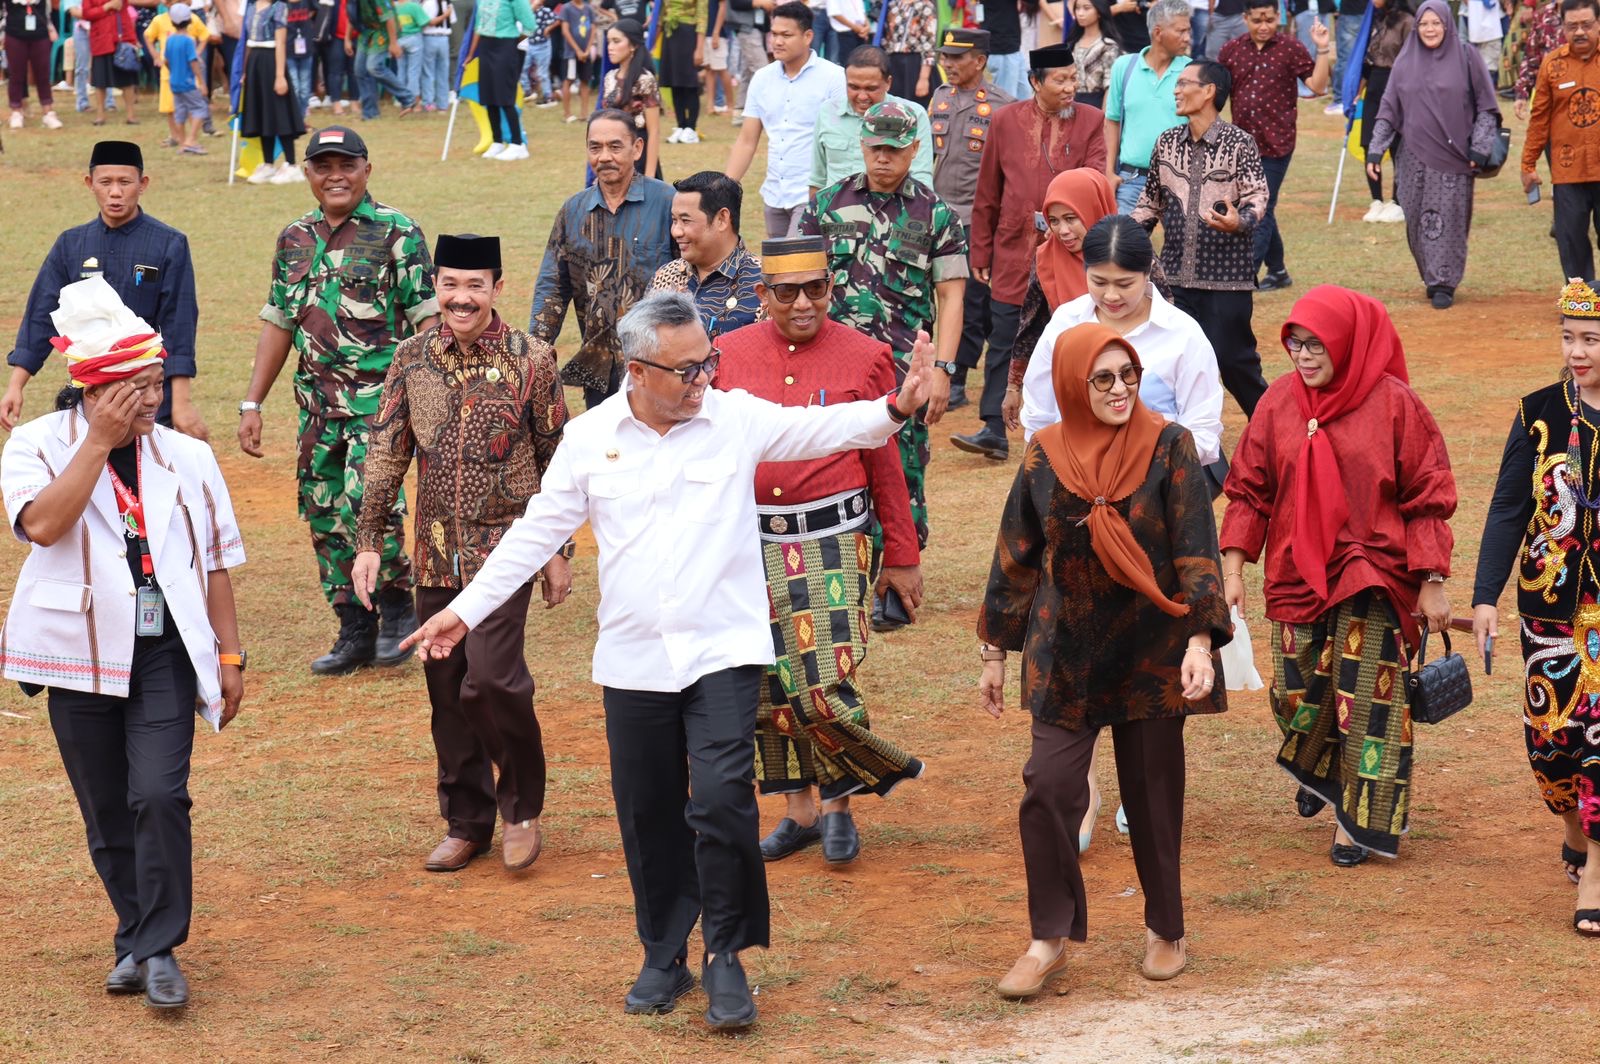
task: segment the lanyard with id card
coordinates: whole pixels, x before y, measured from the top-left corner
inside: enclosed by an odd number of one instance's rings
[[[161,590],[155,586],[153,559],[149,549],[142,503],[142,448],[136,448],[136,478],[140,491],[139,497],[125,485],[109,462],[107,466],[123,523],[125,536],[135,545],[146,584],[137,588],[135,636],[160,636],[164,634],[164,602]]]

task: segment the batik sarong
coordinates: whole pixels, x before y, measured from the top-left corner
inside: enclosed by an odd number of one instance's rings
[[[1558,815],[1577,810],[1583,835],[1600,841],[1600,605],[1580,604],[1573,624],[1559,624],[1522,617],[1521,643],[1526,666],[1525,739],[1535,782],[1550,811]]]
[[[1368,589],[1333,607],[1313,624],[1275,623],[1271,707],[1284,738],[1277,761],[1304,789],[1318,795],[1334,809],[1339,825],[1360,846],[1387,857],[1396,857],[1400,838],[1406,832],[1413,753],[1402,631],[1385,595]]]
[[[757,773],[762,794],[794,793],[815,784],[825,801],[865,790],[884,795],[902,780],[920,775],[922,764],[871,730],[867,710],[854,676],[866,653],[872,544],[865,532],[854,530],[787,542],[763,542],[775,656],[757,718]]]

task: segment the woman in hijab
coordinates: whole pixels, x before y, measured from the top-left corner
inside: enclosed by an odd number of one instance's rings
[[[1600,326],[1600,297],[1588,282],[1574,278],[1559,297],[1564,368],[1561,380],[1521,398],[1507,442],[1480,547],[1474,593],[1474,627],[1480,651],[1489,654],[1498,628],[1497,600],[1513,568],[1518,568],[1517,599],[1521,652],[1525,662],[1524,735],[1535,784],[1550,812],[1562,818],[1565,836],[1560,853],[1567,877],[1578,887],[1574,929],[1586,936],[1600,935],[1600,732],[1593,709],[1600,682],[1595,666],[1600,646],[1600,580],[1596,568],[1600,526]]]
[[[1078,828],[1089,805],[1087,771],[1098,731],[1110,726],[1140,884],[1146,898],[1147,949],[1142,969],[1148,979],[1174,978],[1186,964],[1179,863],[1185,776],[1183,722],[1188,714],[1222,712],[1227,705],[1214,654],[1232,635],[1222,598],[1210,497],[1190,432],[1147,409],[1138,398],[1143,367],[1133,346],[1113,329],[1088,322],[1063,333],[1054,345],[1053,378],[1062,420],[1036,434],[1022,461],[1005,507],[978,630],[982,642],[981,706],[997,719],[1002,711],[1006,651],[1023,654],[1021,701],[1032,717],[1032,743],[1019,819],[1027,881],[1032,942],[997,988],[1006,998],[1030,997],[1067,966],[1066,941],[1086,939],[1086,898],[1079,863]]]
[[[1408,660],[1418,651],[1422,617],[1430,631],[1443,631],[1451,616],[1444,586],[1454,541],[1448,523],[1458,501],[1444,440],[1427,408],[1409,385],[1402,344],[1381,302],[1348,289],[1321,284],[1297,301],[1280,335],[1295,368],[1271,384],[1240,440],[1224,490],[1229,500],[1220,535],[1228,605],[1245,608],[1244,564],[1266,554],[1263,589],[1273,646],[1272,710],[1284,737],[1276,760],[1298,783],[1297,809],[1308,819],[1330,804],[1337,820],[1330,855],[1335,866],[1356,866],[1374,852],[1392,859],[1407,828],[1413,735],[1407,693]]]
[[[1445,0],[1425,0],[1418,10],[1414,30],[1396,60],[1376,119],[1366,157],[1368,179],[1381,182],[1382,155],[1398,141],[1395,196],[1405,215],[1408,242],[1434,308],[1449,309],[1465,269],[1473,201],[1474,172],[1486,163],[1498,132],[1500,116],[1495,89],[1481,56],[1460,38]]]
[[[635,163],[639,173],[661,178],[659,158],[661,144],[660,117],[662,103],[658,84],[645,43],[645,31],[637,21],[621,18],[606,31],[607,55],[612,67],[606,74],[602,89],[601,107],[619,109],[630,115],[645,143],[645,151]]]

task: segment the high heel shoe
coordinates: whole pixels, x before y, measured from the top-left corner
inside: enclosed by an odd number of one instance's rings
[[[1094,832],[1095,824],[1101,809],[1101,796],[1097,793],[1089,813],[1080,829],[1079,840],[1079,852],[1080,856],[1090,848]]]

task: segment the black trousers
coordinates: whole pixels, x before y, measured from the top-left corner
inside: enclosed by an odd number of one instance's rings
[[[988,430],[1003,437],[1007,434],[1002,415],[1002,408],[1016,335],[1020,324],[1021,306],[990,299],[990,330],[988,338],[988,348],[984,363],[984,387],[979,406],[979,414]]]
[[[665,968],[687,956],[687,939],[703,909],[702,934],[707,952],[717,954],[768,945],[770,913],[765,872],[759,848],[759,818],[754,781],[754,735],[763,666],[749,664],[708,674],[680,693],[667,693],[606,688],[603,694],[612,783],[624,853],[635,900],[637,930],[650,967]]]
[[[1591,232],[1600,232],[1600,182],[1554,184],[1553,195],[1555,237],[1564,278],[1594,279],[1594,262]]]
[[[959,367],[957,380],[965,384],[967,371],[978,367],[991,329],[990,312],[991,289],[973,277],[968,277],[964,291],[963,325],[955,361]],[[970,225],[963,227],[970,247],[971,231]]]
[[[486,846],[493,837],[497,810],[506,822],[519,823],[542,815],[546,786],[546,760],[533,701],[535,686],[524,657],[524,638],[532,587],[530,582],[490,614],[443,660],[428,660],[424,670],[431,706],[431,729],[437,755],[439,805],[450,835]],[[416,587],[416,611],[422,623],[447,607],[459,593],[455,589]]]
[[[1038,939],[1068,938],[1082,942],[1087,936],[1086,894],[1079,862],[1078,831],[1089,804],[1088,769],[1099,729],[1070,730],[1035,719],[1032,724],[1032,750],[1024,772],[1025,793],[1019,809],[1019,824],[1027,879],[1031,937]],[[1145,897],[1145,925],[1163,939],[1174,941],[1184,936],[1180,859],[1185,784],[1184,717],[1122,722],[1111,726],[1120,793],[1127,818],[1136,871]]]
[[[187,939],[192,911],[192,847],[188,780],[195,725],[196,678],[181,639],[137,638],[127,699],[50,687],[47,698],[51,725],[85,824],[90,856],[119,920],[114,940],[116,959],[131,955],[136,963],[174,949]]]
[[[1196,320],[1215,350],[1222,383],[1249,418],[1267,388],[1252,327],[1253,291],[1224,291],[1173,286],[1173,304]]]
[[[890,91],[904,100],[911,100],[926,108],[931,101],[932,92],[942,83],[935,70],[929,70],[928,94],[919,96],[915,94],[923,66],[923,56],[919,53],[905,53],[891,52],[887,55],[891,77]],[[853,45],[849,50],[854,51]]]

